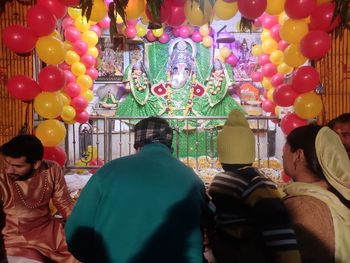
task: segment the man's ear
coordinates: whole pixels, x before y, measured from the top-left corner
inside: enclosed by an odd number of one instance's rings
[[[295,156],[296,160],[297,160],[304,163],[305,161],[306,163],[304,152],[302,149],[297,149],[296,154],[295,152]]]
[[[42,162],[43,161],[39,160],[35,162],[34,165],[34,169],[37,170],[40,166]]]

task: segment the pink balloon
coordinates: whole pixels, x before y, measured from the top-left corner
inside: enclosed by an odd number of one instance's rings
[[[98,71],[93,67],[89,68],[88,68],[85,73],[86,75],[90,76],[92,80],[96,80],[98,77]]]
[[[319,5],[318,5],[315,10],[311,13],[309,27],[310,25],[310,30],[321,30],[327,32],[329,32],[339,25],[340,21],[340,19],[339,14],[333,21],[333,15],[335,7],[335,3],[327,3]]]
[[[110,17],[109,19],[108,15],[106,16],[101,20],[98,22],[98,25],[103,29],[108,29],[110,26]]]
[[[59,90],[63,88],[66,82],[65,73],[60,69],[56,66],[50,65],[48,65],[41,70],[38,76],[38,79],[39,85],[42,91],[54,92]]]
[[[17,25],[12,25],[14,26],[9,26],[4,29],[2,33],[3,43],[4,41],[5,46],[9,48],[12,51],[19,53],[26,53],[30,52],[34,49],[37,39],[34,32],[29,28]]]
[[[74,74],[69,70],[64,70],[65,75],[66,79],[66,83],[68,83],[75,82],[76,80],[76,78]]]
[[[276,65],[275,65],[271,63],[267,63],[262,66],[262,72],[264,76],[269,78],[276,74],[277,73],[277,69]]]
[[[127,26],[125,30],[125,36],[128,38],[133,38],[137,36],[137,31],[135,27],[136,26]]]
[[[310,32],[301,40],[300,45],[300,49],[302,54],[306,57],[313,60],[317,60],[325,56],[331,47],[332,40],[331,39],[330,35],[323,31],[318,30],[316,31],[312,31]]]
[[[70,65],[64,62],[58,65],[58,66],[61,70],[66,71],[64,70],[69,70],[70,72],[71,66]]]
[[[263,80],[263,76],[262,72],[256,71],[258,72],[253,72],[251,76],[252,81],[255,82],[261,82]]]
[[[58,0],[65,6],[72,7],[76,7],[78,6],[80,1],[78,0]]]
[[[90,28],[90,30],[96,33],[98,37],[100,37],[102,32],[101,31],[101,27],[98,25],[91,25]]]
[[[307,17],[312,13],[310,12],[314,11],[317,5],[317,0],[286,0],[285,5],[285,11],[288,16],[289,17],[295,19],[302,19]]]
[[[81,88],[79,84],[78,86],[78,84],[74,82],[69,82],[71,83],[68,83],[64,89],[64,92],[69,96],[72,98],[73,98],[79,95],[81,91]]]
[[[44,6],[57,18],[55,19],[59,19],[65,16],[67,12],[67,7],[57,0],[37,0],[37,4],[43,6]]]
[[[75,97],[71,100],[71,106],[74,107],[77,112],[80,112],[84,111],[88,104],[88,103],[85,98],[79,95]]]
[[[82,40],[79,39],[77,40],[73,43],[73,50],[78,54],[81,56],[85,54],[88,50],[88,44]]]
[[[276,104],[273,102],[267,99],[263,101],[262,104],[262,108],[265,112],[270,113],[274,113],[275,111]]]
[[[299,94],[293,90],[291,85],[287,84],[283,84],[277,87],[276,87],[273,93],[273,99],[275,103],[279,106],[286,107],[292,106],[293,105],[296,98]]]
[[[44,6],[39,5],[35,5],[30,8],[29,9],[27,13],[27,19],[28,27],[32,29],[37,36],[42,37],[40,36],[45,36],[50,34],[55,30],[56,24],[56,17]]]
[[[180,34],[180,27],[174,27],[172,30],[173,35],[174,37],[178,37]]]
[[[88,122],[89,118],[89,114],[85,111],[81,111],[83,112],[77,112],[75,117],[75,121],[82,124]]]
[[[289,113],[282,118],[281,123],[281,128],[284,134],[287,135],[293,130],[296,128],[307,125],[307,120],[303,119],[302,119],[295,114],[293,113]]]
[[[284,51],[289,45],[289,43],[283,40],[280,40],[278,43],[278,48],[279,50]]]
[[[138,22],[138,19],[133,19],[131,20],[127,20],[126,22],[127,26],[134,26],[135,27]]]
[[[168,41],[169,43],[170,38],[168,34],[165,32],[158,38],[158,41],[163,44],[167,43]]]
[[[41,90],[37,82],[30,78],[24,75],[18,75],[11,78],[10,78],[6,85],[7,88],[9,92],[9,94],[17,99],[24,101],[29,101],[34,99],[41,91]]]
[[[277,42],[279,42],[281,39],[279,31],[280,33],[280,25],[278,24],[275,25],[270,28],[270,34],[271,38],[272,38]]]
[[[284,75],[282,74],[276,73],[278,74],[273,75],[270,80],[270,84],[271,83],[273,87],[276,87],[282,84],[284,80]]]
[[[186,18],[184,11],[184,5],[171,5],[169,9],[170,9],[170,11],[166,21],[167,24],[173,27],[176,27],[181,25],[185,22]]]
[[[225,62],[231,66],[231,67],[235,67],[238,61],[238,58],[233,54],[232,54],[228,57],[227,57]]]
[[[195,31],[195,33],[194,31],[191,37],[193,41],[198,43],[202,41],[202,37],[199,31]]]
[[[61,25],[63,29],[65,29],[69,27],[74,26],[74,21],[71,17],[67,16],[68,17],[65,17],[62,21]]]
[[[247,18],[248,19],[253,20],[256,18],[257,18],[262,15],[265,10],[267,6],[267,1],[265,0],[239,0],[237,1],[238,5],[238,9],[243,17]]]
[[[60,147],[56,146],[54,147],[44,147],[44,152],[43,159],[45,160],[49,160],[57,162],[61,167],[63,167],[67,159],[67,157],[65,151]]]
[[[267,29],[269,29],[278,24],[278,20],[277,16],[265,15],[262,19],[262,26]]]
[[[293,90],[299,93],[302,93],[309,92],[315,89],[318,84],[319,84],[320,78],[319,74],[316,69],[310,66],[301,66],[303,67],[299,67],[296,71],[294,71],[292,79],[292,86]]]
[[[64,33],[65,39],[72,43],[74,43],[76,41],[81,39],[81,34],[78,29],[72,26],[67,28],[66,28]]]
[[[180,37],[185,38],[189,37],[190,35],[190,28],[187,26],[184,26],[180,27],[180,34],[179,32]]]
[[[149,30],[146,35],[147,40],[150,42],[154,42],[156,39],[156,38],[153,34],[151,30]]]
[[[268,63],[270,63],[270,59],[268,54],[263,54],[258,57],[258,61],[259,65],[263,66],[264,65]]]
[[[82,62],[87,68],[92,67],[95,65],[96,61],[96,60],[93,56],[89,54],[86,54],[82,56],[80,60],[80,62]]]

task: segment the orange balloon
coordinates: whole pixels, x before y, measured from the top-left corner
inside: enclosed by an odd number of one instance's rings
[[[145,4],[144,0],[129,0],[127,6],[125,10],[126,18],[128,20],[132,20],[137,18],[141,16],[143,13],[145,9]]]
[[[35,135],[39,138],[43,145],[47,147],[54,147],[61,143],[64,139],[66,135],[66,129],[62,122],[59,121],[54,119],[49,119],[51,120],[46,120],[40,123],[36,129]]]

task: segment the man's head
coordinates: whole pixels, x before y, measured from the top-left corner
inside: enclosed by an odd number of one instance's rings
[[[41,142],[38,138],[33,135],[20,135],[15,137],[8,142],[4,144],[0,147],[0,153],[4,156],[5,166],[5,170],[8,176],[15,180],[24,180],[28,178],[33,174],[34,170],[38,169],[41,163],[43,156],[44,148]]]
[[[328,126],[336,132],[339,136],[350,158],[350,113],[345,113],[340,115],[329,123]]]
[[[246,164],[248,165],[253,163],[255,159],[255,137],[249,126],[249,125],[243,114],[238,110],[231,111],[227,120],[226,121],[222,130],[218,135],[217,140],[217,148],[219,160],[222,164]]]
[[[173,129],[169,126],[168,122],[164,119],[156,117],[150,117],[140,121],[136,124],[134,129],[135,135],[135,139],[134,148],[137,150],[147,144],[156,143],[161,143],[167,146],[171,149],[173,134]]]

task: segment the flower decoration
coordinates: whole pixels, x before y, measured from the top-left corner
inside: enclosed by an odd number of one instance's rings
[[[161,97],[165,95],[166,95],[167,91],[168,90],[164,87],[163,83],[160,83],[157,85],[152,86],[152,93],[157,96]]]

